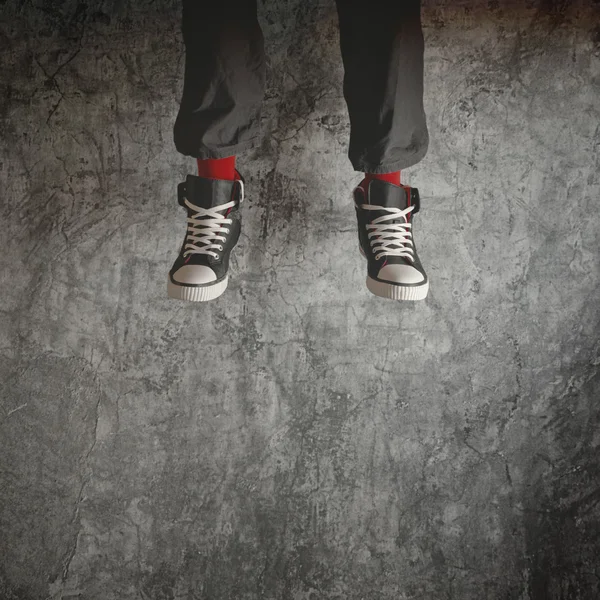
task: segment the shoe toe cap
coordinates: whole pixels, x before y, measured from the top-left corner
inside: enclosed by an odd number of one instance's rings
[[[209,283],[215,281],[217,277],[213,270],[210,267],[202,265],[184,265],[177,270],[173,275],[173,280],[178,283],[196,285]]]
[[[408,265],[394,264],[388,264],[381,268],[378,274],[379,279],[395,283],[406,284],[414,284],[422,282],[425,279],[422,273],[412,266]]]

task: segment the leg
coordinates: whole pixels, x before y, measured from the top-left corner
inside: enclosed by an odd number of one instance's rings
[[[185,75],[182,98],[174,129],[174,139],[177,150],[185,155],[201,159],[216,159],[234,155],[257,144],[259,139],[259,119],[261,103],[264,95],[265,79],[264,40],[257,18],[257,0],[219,0],[210,3],[197,0],[183,0],[183,35],[186,51]]]
[[[184,91],[174,130],[175,145],[180,153],[198,159],[198,176],[190,175],[178,187],[178,201],[187,211],[187,232],[177,257],[168,275],[168,295],[173,298],[191,301],[209,301],[225,293],[228,283],[230,254],[239,240],[241,229],[241,204],[243,200],[244,180],[235,167],[235,155],[259,141],[259,118],[265,83],[265,69],[263,36],[258,22],[256,0],[216,0],[212,3],[195,0],[183,0],[183,32],[186,51]]]
[[[367,6],[360,0],[336,0],[339,18],[341,51],[344,65],[344,94],[348,108],[351,126],[349,157],[355,170],[370,173],[387,173],[412,166],[422,159],[428,148],[428,135],[423,104],[423,37],[421,28],[419,0],[399,0],[392,2],[373,0]]]
[[[428,136],[423,105],[423,37],[421,29],[419,0],[371,0],[367,7],[357,0],[336,0],[340,22],[341,51],[345,69],[344,92],[348,107],[351,126],[349,157],[355,170],[365,172],[367,177],[353,190],[361,252],[367,260],[367,287],[374,295],[397,300],[422,300],[428,295],[429,281],[417,254],[414,238],[414,217],[420,206],[418,190],[400,184],[400,170],[418,162],[427,152]]]

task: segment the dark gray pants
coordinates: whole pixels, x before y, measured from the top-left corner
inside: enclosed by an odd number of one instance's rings
[[[348,155],[355,171],[381,173],[402,169],[417,163],[427,152],[428,135],[423,104],[423,39],[420,16],[420,0],[336,0],[340,29],[341,51],[344,68],[343,90],[349,113],[351,129]],[[217,158],[236,155],[260,142],[259,118],[265,87],[264,39],[257,17],[257,0],[183,0],[183,32],[186,54],[183,96],[174,129],[176,149],[183,154],[197,158]]]

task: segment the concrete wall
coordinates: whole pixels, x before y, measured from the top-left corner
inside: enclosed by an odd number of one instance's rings
[[[332,0],[279,0],[260,5],[269,58],[263,146],[240,157],[238,164],[247,181],[243,237],[235,255],[231,286],[221,300],[200,306],[168,300],[165,279],[185,231],[184,213],[176,204],[176,185],[195,164],[174,152],[172,128],[181,92],[183,53],[177,1],[63,2],[7,0],[0,11],[0,273],[0,599],[177,600],[579,600],[600,598],[599,270],[600,20],[598,2],[494,2],[426,0],[423,10],[426,44],[426,102],[431,138],[430,152],[404,179],[421,189],[423,209],[418,221],[420,254],[432,281],[425,303],[401,304],[375,298],[364,287],[365,266],[358,252],[350,192],[359,179],[346,158],[349,125],[342,95],[336,12]]]

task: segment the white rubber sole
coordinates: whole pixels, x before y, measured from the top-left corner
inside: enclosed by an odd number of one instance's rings
[[[370,292],[377,296],[390,299],[399,300],[416,301],[425,299],[428,293],[429,286],[429,282],[416,286],[402,286],[378,281],[367,275],[366,284]]]
[[[197,302],[203,302],[215,299],[224,293],[228,284],[228,275],[223,280],[211,285],[196,287],[174,284],[169,278],[168,283],[168,296],[175,299]]]

